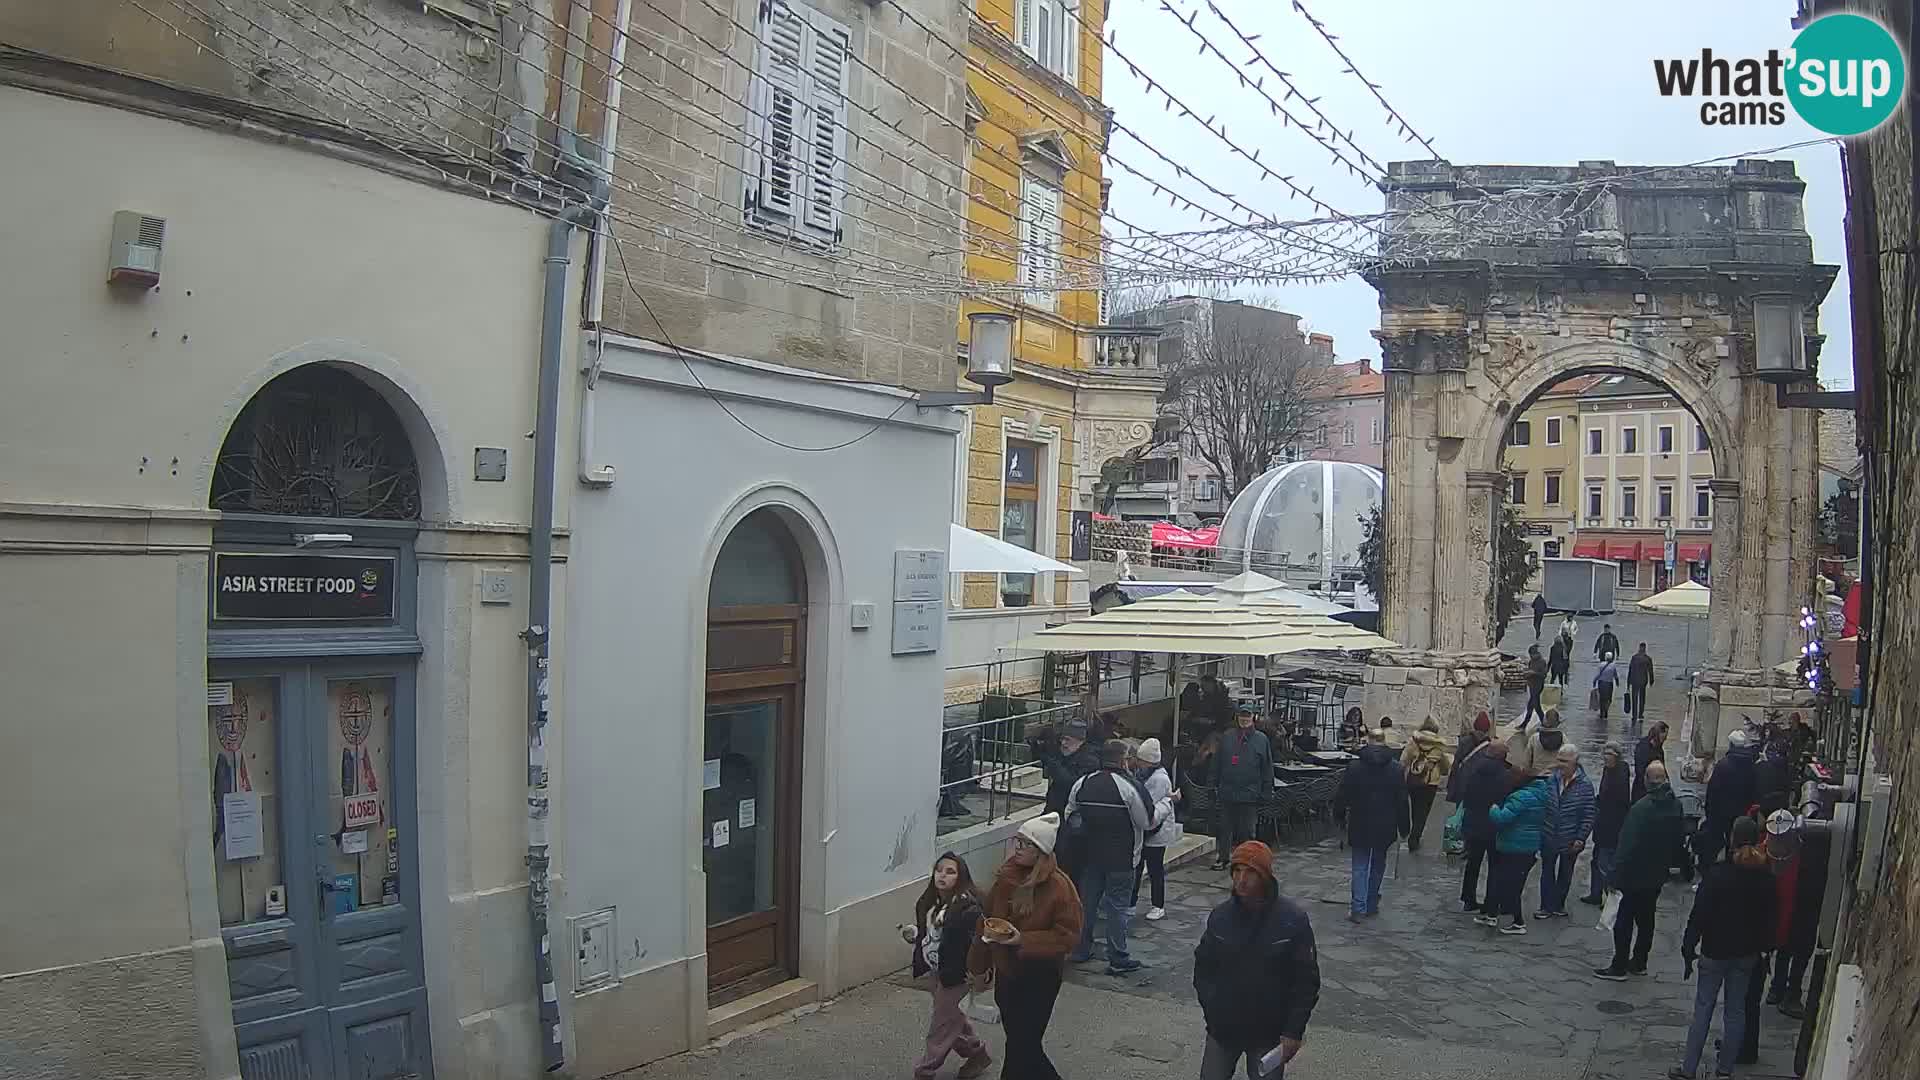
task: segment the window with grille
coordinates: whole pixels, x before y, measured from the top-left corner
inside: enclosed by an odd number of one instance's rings
[[[1022,177],[1021,232],[1019,279],[1028,305],[1050,311],[1057,309],[1057,294],[1054,290],[1058,277],[1061,261],[1061,193],[1059,189],[1031,177]]]
[[[851,36],[846,25],[789,0],[767,0],[761,6],[758,24],[759,40],[747,122],[755,134],[746,200],[747,220],[756,226],[820,244],[836,244],[841,238],[846,188],[847,107]]]

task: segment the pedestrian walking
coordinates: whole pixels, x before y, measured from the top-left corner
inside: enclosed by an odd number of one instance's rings
[[[1428,716],[1401,753],[1400,763],[1406,778],[1410,807],[1410,829],[1407,834],[1409,852],[1417,853],[1420,849],[1425,826],[1440,786],[1449,782],[1454,759],[1445,747],[1436,721]]]
[[[1060,815],[1048,813],[1023,823],[1007,858],[996,875],[986,901],[982,929],[969,950],[968,969],[975,989],[992,986],[1006,1039],[1002,1076],[1024,1080],[1060,1080],[1042,1045],[1063,980],[1065,958],[1081,939],[1082,905],[1073,883],[1057,866],[1054,855],[1061,823]],[[998,919],[1010,925],[1012,933],[988,940],[986,919]]]
[[[1079,964],[1091,959],[1096,919],[1105,914],[1108,972],[1112,976],[1138,970],[1143,965],[1129,955],[1127,937],[1132,905],[1131,892],[1136,863],[1140,860],[1144,836],[1152,825],[1150,797],[1128,770],[1129,751],[1124,740],[1108,740],[1102,752],[1101,771],[1078,782],[1069,794],[1066,821],[1082,835],[1084,862],[1076,884],[1084,906],[1081,943],[1068,960]]]
[[[1547,601],[1543,593],[1537,593],[1532,603],[1533,621],[1536,641],[1541,637],[1543,623],[1550,609]]]
[[[1528,697],[1522,723],[1522,727],[1536,716],[1544,717],[1545,713],[1542,703],[1542,698],[1550,673],[1548,661],[1541,655],[1538,644],[1528,648],[1527,675]]]
[[[1760,825],[1752,818],[1742,818],[1731,828],[1732,854],[1729,862],[1708,869],[1699,887],[1683,936],[1681,950],[1685,973],[1691,977],[1697,959],[1699,968],[1694,1009],[1682,1063],[1668,1073],[1669,1080],[1695,1080],[1718,1001],[1724,994],[1723,1032],[1716,1075],[1729,1078],[1752,1018],[1748,992],[1755,987],[1760,956],[1770,943],[1776,920],[1775,884],[1768,857],[1760,846]]]
[[[1607,721],[1619,674],[1612,652],[1601,654],[1601,661],[1593,680],[1593,706],[1597,709],[1599,718],[1602,722]]]
[[[1606,659],[1617,656],[1620,650],[1620,643],[1618,637],[1612,629],[1610,623],[1603,623],[1603,629],[1600,635],[1596,638],[1592,655],[1598,658]]]
[[[1628,664],[1627,681],[1629,700],[1627,710],[1630,720],[1635,724],[1642,722],[1645,716],[1648,695],[1653,678],[1653,663],[1645,642],[1641,642]]]
[[[1481,912],[1493,904],[1494,891],[1491,873],[1486,900],[1479,899],[1478,887],[1482,865],[1494,845],[1496,829],[1488,814],[1492,806],[1503,799],[1510,790],[1507,744],[1497,739],[1487,743],[1464,769],[1457,800],[1464,810],[1463,838],[1465,845],[1465,866],[1461,891],[1462,911],[1472,913]]]
[[[1616,851],[1623,824],[1631,804],[1631,774],[1618,742],[1608,742],[1603,749],[1601,779],[1597,794],[1592,838],[1593,854],[1590,860],[1590,887],[1582,902],[1594,906],[1603,904],[1603,889],[1612,888]]]
[[[1319,995],[1320,981],[1316,949],[1309,917],[1297,904],[1281,896],[1272,872],[1273,854],[1264,843],[1252,841],[1237,846],[1231,855],[1232,895],[1213,909],[1195,954],[1194,987],[1205,1018],[1206,1038],[1199,1080],[1230,1080],[1243,1058],[1249,1080],[1283,1080],[1285,1064],[1298,1054]]]
[[[1548,660],[1549,676],[1550,681],[1564,688],[1568,683],[1570,671],[1570,640],[1564,636],[1557,636],[1550,647]]]
[[[1525,884],[1542,846],[1545,815],[1550,796],[1551,777],[1514,774],[1521,784],[1498,803],[1489,808],[1489,818],[1496,831],[1493,852],[1492,882],[1486,908],[1477,921],[1489,927],[1498,927],[1503,934],[1519,935],[1527,932],[1522,909]],[[1499,926],[1503,916],[1508,925]]]
[[[981,1076],[993,1062],[987,1047],[974,1030],[962,1006],[968,990],[967,970],[969,956],[984,906],[965,860],[949,850],[936,860],[926,887],[916,903],[914,925],[902,928],[903,936],[913,948],[912,972],[929,983],[932,994],[932,1008],[924,1053],[912,1068],[916,1080],[932,1080],[951,1054],[958,1054],[964,1062],[957,1075],[962,1080]]]
[[[1597,807],[1596,792],[1580,761],[1577,747],[1566,745],[1558,750],[1555,769],[1549,776],[1549,798],[1546,806],[1541,843],[1542,872],[1540,910],[1535,913],[1535,919],[1567,916],[1566,904],[1571,888],[1576,864],[1591,834]]]
[[[1390,849],[1396,840],[1410,835],[1409,798],[1406,775],[1393,752],[1385,743],[1385,733],[1376,729],[1359,755],[1359,760],[1345,771],[1331,807],[1334,820],[1347,826],[1351,868],[1350,920],[1356,922],[1368,916],[1377,915],[1382,882]]]
[[[1734,821],[1748,814],[1755,800],[1757,751],[1745,729],[1735,729],[1729,737],[1729,751],[1713,767],[1708,779],[1703,821],[1695,834],[1696,854],[1702,869],[1712,865],[1725,848]]]
[[[1647,792],[1646,774],[1650,765],[1657,762],[1664,766],[1665,758],[1664,746],[1669,728],[1664,721],[1655,721],[1649,727],[1646,734],[1636,742],[1633,753],[1632,800],[1638,802]]]
[[[1147,794],[1152,812],[1152,827],[1142,839],[1142,857],[1135,870],[1131,903],[1137,908],[1143,875],[1149,880],[1151,905],[1145,916],[1148,921],[1159,921],[1165,917],[1166,887],[1165,853],[1173,831],[1170,827],[1174,821],[1171,781],[1166,769],[1162,766],[1163,752],[1158,738],[1148,738],[1141,743],[1135,755],[1139,765],[1138,778]]]
[[[1652,947],[1658,899],[1683,832],[1683,813],[1670,785],[1665,764],[1655,760],[1646,769],[1647,794],[1631,806],[1624,823],[1615,858],[1614,879],[1622,895],[1613,931],[1614,951],[1610,965],[1594,970],[1598,978],[1619,981],[1630,975],[1644,974]]]
[[[1566,644],[1568,656],[1570,657],[1578,635],[1579,625],[1574,613],[1569,612],[1566,616],[1561,625],[1559,636]]]
[[[1746,990],[1746,1021],[1734,1060],[1735,1064],[1754,1064],[1757,1060],[1762,1023],[1761,1008],[1770,971],[1777,977],[1788,961],[1785,951],[1790,945],[1802,850],[1799,820],[1791,811],[1782,809],[1769,814],[1761,824],[1760,850],[1763,855],[1775,901],[1775,917],[1767,928],[1765,940]]]
[[[1271,795],[1275,778],[1273,753],[1267,736],[1255,728],[1253,709],[1243,706],[1235,717],[1235,727],[1224,733],[1213,757],[1211,773],[1216,793],[1217,818],[1215,825],[1216,852],[1215,871],[1228,869],[1230,852],[1239,844],[1254,838],[1258,806]]]
[[[1547,774],[1555,767],[1557,755],[1566,742],[1559,710],[1547,710],[1538,726],[1532,732],[1524,734],[1516,733],[1510,740],[1510,763],[1518,770],[1530,777]]]

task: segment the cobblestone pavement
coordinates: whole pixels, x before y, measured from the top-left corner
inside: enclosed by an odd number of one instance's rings
[[[1511,938],[1477,926],[1458,911],[1458,872],[1432,853],[1400,854],[1397,876],[1386,881],[1380,917],[1356,925],[1346,921],[1347,853],[1332,838],[1280,851],[1275,867],[1284,891],[1308,909],[1319,945],[1324,988],[1301,1056],[1288,1071],[1288,1080],[1349,1080],[1359,1076],[1404,1080],[1654,1080],[1678,1062],[1691,1012],[1693,984],[1682,980],[1677,941],[1692,894],[1676,882],[1665,891],[1648,976],[1618,984],[1594,979],[1590,971],[1609,956],[1610,936],[1595,929],[1596,912],[1580,904],[1570,920],[1528,921],[1529,934]],[[1225,896],[1226,878],[1201,862],[1173,871],[1166,919],[1153,924],[1135,919],[1130,945],[1148,967],[1126,978],[1106,976],[1099,961],[1073,968],[1047,1037],[1049,1052],[1065,1077],[1110,1080],[1176,1080],[1197,1075],[1204,1029],[1191,990],[1191,955],[1208,909]],[[629,1074],[636,1080],[687,1080],[816,1078],[905,1080],[926,1024],[926,995],[905,973],[846,994],[827,1005]],[[1796,1024],[1763,1006],[1762,1061],[1741,1075],[1758,1078],[1788,1077]],[[1003,1033],[994,1025],[979,1029],[998,1055]],[[1537,903],[1537,870],[1529,884],[1528,913]]]

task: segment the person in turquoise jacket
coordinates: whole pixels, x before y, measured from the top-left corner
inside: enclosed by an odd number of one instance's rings
[[[1499,926],[1501,916],[1508,916],[1508,924],[1499,928],[1502,934],[1519,935],[1527,931],[1521,906],[1527,880],[1541,848],[1543,828],[1551,793],[1551,776],[1528,777],[1501,802],[1490,808],[1489,817],[1496,829],[1492,882],[1487,906],[1477,921],[1486,926]]]

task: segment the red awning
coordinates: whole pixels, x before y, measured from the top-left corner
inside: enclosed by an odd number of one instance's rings
[[[1676,561],[1681,562],[1695,562],[1704,563],[1708,561],[1711,547],[1710,542],[1699,541],[1693,542],[1682,541],[1676,544]]]
[[[1628,540],[1610,539],[1605,542],[1606,558],[1610,560],[1638,561],[1640,556],[1641,544],[1639,540]]]
[[[1596,539],[1589,540],[1579,540],[1575,543],[1572,554],[1572,558],[1587,559],[1598,559],[1604,557],[1604,541]]]
[[[1210,548],[1216,546],[1219,529],[1215,526],[1191,531],[1170,523],[1161,522],[1151,525],[1151,542],[1153,546],[1181,548]]]

